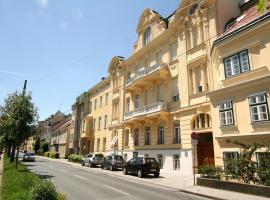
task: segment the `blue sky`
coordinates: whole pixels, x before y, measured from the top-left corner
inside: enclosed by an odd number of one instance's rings
[[[157,11],[164,16],[171,14],[180,4],[180,0],[138,0],[134,1],[122,0],[0,0],[0,103],[2,103],[7,94],[18,90],[22,90],[24,79],[28,80],[27,90],[32,92],[33,100],[38,107],[40,119],[43,119],[59,110],[66,112],[71,111],[71,105],[74,103],[77,96],[97,83],[102,77],[107,75],[107,68],[112,57],[118,55],[128,57],[132,50],[133,45],[137,38],[136,31],[136,27],[140,16],[145,8],[151,8]]]

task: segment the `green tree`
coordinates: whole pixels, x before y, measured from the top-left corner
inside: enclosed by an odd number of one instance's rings
[[[40,137],[36,137],[34,138],[35,142],[33,144],[33,148],[35,152],[35,155],[40,148],[41,148],[41,144]]]
[[[41,143],[41,148],[43,152],[45,152],[49,151],[49,143],[45,141]]]
[[[259,11],[262,12],[263,12],[269,9],[269,4],[270,0],[259,0],[259,1],[257,6]]]
[[[32,101],[31,93],[26,95],[16,92],[15,93],[8,95],[4,102],[4,105],[0,105],[0,129],[1,141],[7,150],[11,150],[10,161],[13,163],[16,149],[18,150],[19,146],[26,140],[35,133],[35,119],[37,119],[37,110]]]

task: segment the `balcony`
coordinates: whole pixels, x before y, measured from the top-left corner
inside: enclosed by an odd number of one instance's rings
[[[134,110],[129,112],[126,112],[124,115],[124,120],[128,120],[132,118],[144,116],[149,115],[156,114],[154,113],[167,112],[168,110],[168,108],[167,103],[161,102],[157,102]]]
[[[167,64],[155,64],[155,65],[148,67],[142,70],[141,70],[137,73],[131,78],[125,81],[125,86],[126,88],[130,88],[134,86],[136,87],[138,85],[143,85],[146,83],[153,81],[158,80],[161,78],[165,78],[168,72],[168,69]]]

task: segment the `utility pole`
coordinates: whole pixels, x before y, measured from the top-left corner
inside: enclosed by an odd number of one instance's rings
[[[18,160],[19,152],[20,143],[17,147],[16,158],[16,170],[17,168]],[[22,95],[24,98],[25,95],[27,83],[27,80],[25,80],[24,83]],[[19,129],[18,132],[20,131]]]

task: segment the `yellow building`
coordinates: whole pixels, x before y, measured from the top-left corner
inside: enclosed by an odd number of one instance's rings
[[[107,148],[107,144],[108,128],[111,117],[111,102],[112,104],[111,97],[111,81],[110,76],[106,78],[102,78],[102,81],[90,89],[84,99],[83,114],[83,118],[80,131],[80,143],[81,153],[84,154],[91,152],[92,153],[102,153],[106,156]]]
[[[269,96],[270,88],[270,61],[269,57],[270,53],[270,13],[260,13],[257,9],[256,5],[257,1],[242,1],[235,11],[233,20],[228,21],[224,32],[215,41],[213,47],[212,56],[213,64],[211,70],[212,74],[211,91],[209,94],[212,106],[212,120],[215,143],[215,160],[217,165],[223,165],[223,159],[230,158],[237,158],[242,149],[233,143],[235,141],[246,144],[270,142]],[[260,151],[256,155],[261,156]],[[227,143],[229,139],[231,143]]]

